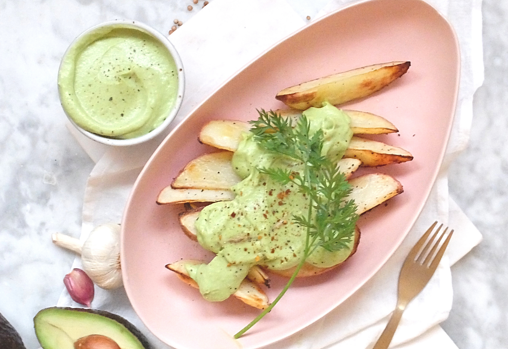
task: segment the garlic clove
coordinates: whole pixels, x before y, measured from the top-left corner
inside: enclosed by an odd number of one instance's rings
[[[88,336],[80,338],[74,343],[74,349],[121,349],[117,343],[113,340],[108,337],[101,335],[93,334]]]
[[[78,268],[74,268],[71,272],[64,277],[64,283],[69,294],[73,300],[85,306],[90,307],[92,301],[94,297],[94,284],[90,277],[82,270]]]

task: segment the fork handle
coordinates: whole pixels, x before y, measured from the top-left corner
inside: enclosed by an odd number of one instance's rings
[[[406,307],[397,307],[392,314],[390,319],[381,335],[375,345],[372,349],[387,349],[389,346],[396,330],[401,319],[403,313]]]

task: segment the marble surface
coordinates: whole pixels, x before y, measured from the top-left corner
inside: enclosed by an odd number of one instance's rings
[[[504,211],[508,204],[507,190],[508,186],[508,154],[503,144],[507,139],[508,119],[503,116],[508,105],[508,41],[505,34],[508,29],[508,1],[483,0],[483,27],[485,78],[484,84],[475,95],[474,104],[474,119],[468,148],[455,160],[450,169],[450,193],[485,237],[483,242],[453,267],[454,299],[453,310],[443,327],[461,349],[492,348],[508,348],[508,300],[506,296],[508,289],[508,266],[506,262],[508,237],[505,231],[508,217]]]
[[[200,9],[202,1],[190,12],[186,10],[191,0],[167,1],[153,1],[150,7],[104,1],[100,5],[92,1],[15,1],[0,0],[0,28],[3,34],[0,43],[0,160],[2,171],[0,179],[0,311],[20,332],[28,348],[39,348],[31,323],[37,310],[55,305],[62,291],[62,278],[68,271],[75,256],[52,245],[50,235],[57,230],[78,236],[81,224],[82,199],[87,178],[94,164],[66,128],[59,103],[55,84],[59,61],[70,41],[83,29],[112,14],[157,24],[160,32],[168,32],[176,15],[184,22]],[[474,100],[474,124],[468,149],[461,154],[451,166],[450,185],[452,196],[484,235],[484,242],[453,267],[454,305],[449,318],[442,326],[461,349],[498,348],[508,347],[507,321],[508,307],[505,295],[507,288],[504,244],[508,242],[502,228],[507,216],[501,212],[508,199],[505,195],[507,166],[503,148],[499,147],[508,127],[503,113],[508,69],[506,30],[508,25],[504,20],[508,13],[508,3],[494,0],[483,0],[485,79]],[[73,17],[74,23],[69,23],[68,12],[81,10],[94,16]]]

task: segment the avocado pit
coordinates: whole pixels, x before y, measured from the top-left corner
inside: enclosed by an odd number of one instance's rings
[[[115,341],[110,338],[103,335],[92,334],[84,337],[79,338],[74,344],[74,349],[121,349]]]

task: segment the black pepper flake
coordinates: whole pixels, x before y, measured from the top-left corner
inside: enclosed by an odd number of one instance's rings
[[[109,101],[112,101],[113,99],[113,97],[111,97],[110,96]]]

